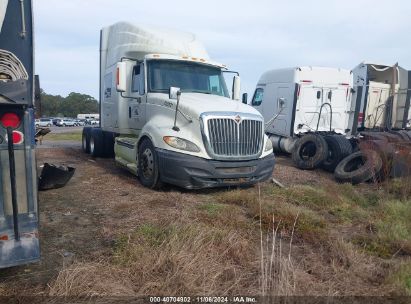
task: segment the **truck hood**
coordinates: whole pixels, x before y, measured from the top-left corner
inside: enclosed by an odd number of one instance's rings
[[[253,114],[257,115],[261,117],[261,114],[257,110],[250,106],[244,104],[239,101],[235,101],[228,98],[215,95],[198,93],[181,93],[179,110],[195,119],[198,119],[202,113],[209,112],[229,112],[246,113]]]

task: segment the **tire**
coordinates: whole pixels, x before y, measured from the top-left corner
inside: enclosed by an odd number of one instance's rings
[[[329,172],[333,172],[342,159],[343,159],[352,153],[352,146],[349,140],[344,137],[345,136],[339,135],[328,135],[324,137],[328,147],[328,153],[327,157],[323,162],[321,166],[323,169]]]
[[[405,137],[403,138],[407,138],[407,141],[411,141],[411,133],[407,132],[409,131],[403,130],[398,131]]]
[[[322,136],[315,134],[306,134],[297,140],[294,147],[292,154],[292,158],[294,163],[298,168],[306,170],[311,170],[316,168],[320,166],[323,161],[327,158],[328,154],[328,149],[327,144],[325,140]]]
[[[349,182],[353,184],[357,184],[362,183],[377,177],[378,173],[381,171],[383,165],[382,160],[378,153],[372,150],[365,150],[363,151],[359,151],[352,154],[343,159],[336,168],[334,174],[335,178],[340,182]]]
[[[402,130],[398,130],[400,131],[393,131],[391,132],[395,134],[399,137],[400,137],[401,142],[409,142],[410,140],[410,138],[406,131]]]
[[[82,133],[82,149],[86,154],[90,154],[90,142],[91,128],[87,127],[84,127]]]
[[[141,184],[146,187],[153,189],[160,189],[162,185],[160,178],[159,166],[158,157],[154,147],[151,141],[146,138],[140,143],[138,150],[138,174]]]
[[[370,131],[368,132],[361,132],[360,135],[363,136],[363,139],[368,140],[382,140],[387,141],[387,138],[381,134],[383,133],[381,132],[374,132]]]
[[[90,154],[94,157],[100,157],[104,156],[104,136],[103,131],[99,128],[92,128],[91,130],[90,143]]]
[[[104,148],[104,156],[109,158],[113,158],[115,154],[114,152],[114,148],[115,138],[114,133],[110,132],[104,132],[103,130],[104,144],[103,142]]]

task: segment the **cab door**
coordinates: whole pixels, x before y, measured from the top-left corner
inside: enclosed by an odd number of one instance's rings
[[[132,72],[132,76],[130,79],[131,83],[130,88],[130,92],[128,100],[128,124],[130,129],[138,130],[142,129],[146,122],[146,107],[147,95],[145,91],[145,74],[144,63],[139,63],[134,66]]]

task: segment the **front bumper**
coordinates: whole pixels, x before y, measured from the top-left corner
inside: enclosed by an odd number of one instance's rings
[[[209,160],[184,154],[157,148],[157,152],[159,163],[160,177],[163,182],[179,186],[188,189],[195,189],[232,186],[249,185],[264,181],[271,177],[275,162],[274,153],[264,158],[247,161],[223,161]]]

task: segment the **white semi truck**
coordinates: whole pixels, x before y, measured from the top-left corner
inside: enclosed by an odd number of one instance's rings
[[[352,134],[356,135],[359,131],[370,130],[374,130],[381,131],[395,129],[404,129],[410,127],[409,120],[411,117],[410,105],[411,93],[411,84],[410,73],[396,64],[392,66],[388,65],[378,64],[364,62],[353,68],[354,90],[352,101],[352,109],[355,115],[351,116],[349,124],[352,130]]]
[[[274,150],[287,153],[292,153],[297,166],[303,169],[312,169],[322,164],[332,172],[341,159],[351,153],[352,149],[350,142],[343,135],[349,132],[348,125],[349,117],[354,114],[350,111],[351,105],[352,73],[348,70],[333,68],[304,66],[300,67],[271,70],[264,73],[260,78],[253,96],[251,103],[264,117],[266,123],[265,130],[273,143]]]
[[[271,142],[264,133],[263,117],[253,108],[240,102],[240,80],[237,73],[233,78],[232,98],[227,90],[223,74],[228,71],[226,66],[210,60],[206,51],[193,34],[160,29],[135,26],[124,21],[102,29],[101,34],[100,69],[100,128],[85,127],[83,131],[83,149],[94,156],[115,155],[115,162],[138,176],[143,185],[152,188],[159,188],[163,182],[191,189],[224,186],[253,184],[271,178],[274,165],[274,156]]]

